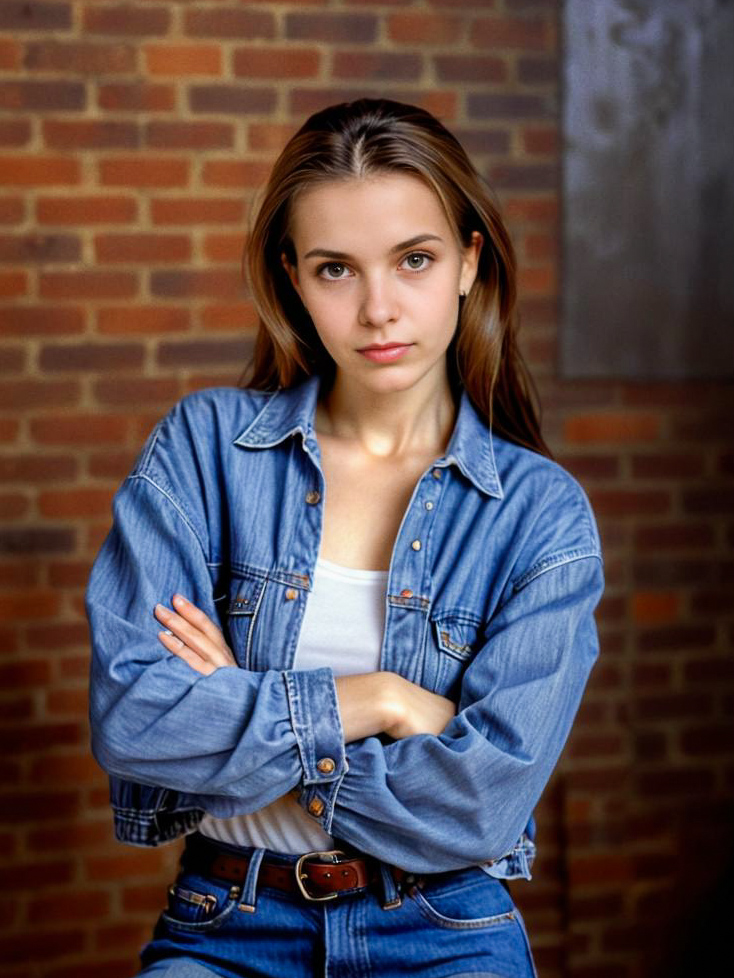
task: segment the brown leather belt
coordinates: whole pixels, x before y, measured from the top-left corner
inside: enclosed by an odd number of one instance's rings
[[[351,857],[339,850],[303,854],[294,865],[263,859],[258,872],[258,885],[270,887],[291,893],[300,893],[307,901],[320,902],[335,899],[339,894],[347,892],[354,893],[362,891],[379,878],[379,870],[376,863],[361,857]],[[186,867],[204,875],[242,886],[245,881],[251,858],[208,845],[187,850],[185,861]],[[408,875],[398,868],[391,868],[396,883],[403,882]]]

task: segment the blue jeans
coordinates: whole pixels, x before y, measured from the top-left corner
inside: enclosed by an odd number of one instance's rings
[[[395,909],[382,909],[398,896],[391,874],[384,868],[381,881],[360,893],[344,895],[326,903],[310,903],[299,895],[256,885],[261,857],[294,866],[297,858],[264,850],[241,850],[251,856],[250,870],[241,888],[196,873],[184,866],[171,892],[168,909],[160,917],[152,940],[142,952],[143,978],[208,978],[213,974],[230,978],[357,978],[403,978],[406,974],[437,978],[534,978],[535,972],[522,919],[504,884],[476,867],[427,877],[422,887],[409,886]]]

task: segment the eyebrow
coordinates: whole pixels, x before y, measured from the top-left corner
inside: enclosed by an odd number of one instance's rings
[[[443,243],[443,239],[439,236],[431,234],[421,234],[397,244],[389,250],[391,255],[413,247],[428,241],[437,241]],[[304,255],[304,260],[313,257],[321,257],[336,260],[351,260],[352,256],[347,253],[318,248],[314,248]]]

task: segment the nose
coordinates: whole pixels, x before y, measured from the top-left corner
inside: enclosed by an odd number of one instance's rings
[[[361,324],[375,328],[381,327],[395,321],[399,316],[397,298],[394,287],[384,275],[376,274],[365,278],[359,314],[359,319]]]

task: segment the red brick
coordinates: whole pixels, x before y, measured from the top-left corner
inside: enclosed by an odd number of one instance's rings
[[[560,455],[556,457],[559,463],[579,479],[586,480],[590,479],[609,480],[615,479],[619,472],[619,458],[613,455],[593,455]]]
[[[14,560],[0,564],[0,586],[7,587],[16,587],[40,584],[40,563],[35,561],[31,564],[27,562],[21,564]],[[10,632],[4,629],[2,635],[3,641],[0,641],[0,651],[5,652],[9,651],[3,644],[4,640],[9,640]]]
[[[87,647],[89,643],[89,634],[87,624],[84,622],[66,623],[56,623],[51,626],[47,625],[38,627],[28,626],[27,635],[29,645],[37,649],[54,650],[82,646]]]
[[[374,80],[418,80],[423,72],[423,60],[420,54],[399,53],[376,51],[349,51],[335,51],[331,76],[335,78],[356,78]]]
[[[115,856],[89,857],[85,859],[86,875],[89,880],[115,881],[158,874],[166,866],[167,854],[162,850],[153,850],[129,849]]]
[[[47,273],[43,272],[40,276],[39,289],[41,297],[52,299],[117,299],[134,297],[138,290],[138,276],[132,273],[124,272],[90,271],[72,271],[68,272]]]
[[[558,202],[554,199],[511,197],[504,197],[504,212],[508,220],[556,225],[559,219]]]
[[[0,89],[0,108],[17,112],[24,111],[42,112],[67,111],[82,111],[86,106],[86,91],[83,83],[57,80],[51,85],[46,81],[6,81]]]
[[[548,21],[540,18],[534,19],[528,18],[494,17],[479,18],[471,25],[470,36],[473,46],[490,48],[505,51],[509,49],[521,51],[543,50],[548,48],[552,41],[552,34]]]
[[[29,120],[18,119],[0,120],[0,146],[14,146],[18,147],[27,145],[31,139],[31,128]]]
[[[22,197],[0,197],[0,224],[16,224],[23,221],[26,213],[25,202]]]
[[[7,71],[12,71],[20,68],[21,64],[22,47],[20,43],[8,38],[0,41],[0,70]]]
[[[68,71],[76,75],[83,74],[95,75],[112,73],[117,74],[134,72],[137,67],[136,47],[124,44],[53,41],[53,40],[27,44],[24,62],[25,69],[34,70],[60,72]]]
[[[633,517],[646,515],[667,513],[670,509],[671,501],[668,493],[661,491],[604,490],[596,489],[590,489],[590,496],[595,510],[598,516]]]
[[[306,78],[315,77],[319,74],[321,62],[320,52],[316,49],[301,49],[293,47],[278,48],[270,47],[258,47],[236,48],[233,53],[233,76],[276,79],[287,78]],[[338,60],[339,52],[334,55]]]
[[[39,961],[54,961],[65,955],[81,952],[85,945],[85,935],[83,930],[42,931],[35,927],[32,932],[0,938],[0,958],[7,963]]]
[[[727,723],[711,723],[687,729],[680,734],[680,742],[683,753],[690,755],[708,757],[724,754],[731,755],[734,750],[734,725]]]
[[[189,102],[192,113],[199,112],[221,114],[233,114],[240,118],[243,114],[254,113],[270,114],[276,110],[276,91],[272,88],[256,87],[250,84],[240,85],[221,85],[189,85]]]
[[[155,35],[164,35],[169,31],[171,12],[161,6],[151,9],[137,8],[126,3],[113,6],[88,6],[83,11],[83,31],[93,34],[120,35],[140,37]]]
[[[715,643],[716,633],[714,626],[704,625],[690,625],[678,624],[674,626],[662,627],[641,632],[638,638],[639,648],[644,651],[672,651],[696,649],[708,649]]]
[[[0,619],[5,618],[31,619],[36,618],[48,618],[58,613],[59,607],[59,596],[51,591],[22,591],[17,593],[7,592],[0,595]]]
[[[159,305],[151,307],[136,305],[134,313],[129,306],[102,308],[97,313],[97,332],[112,335],[138,333],[148,336],[157,333],[179,332],[188,329],[190,322],[190,310],[182,307],[168,307]]]
[[[90,570],[90,563],[87,561],[80,561],[70,562],[66,561],[64,562],[50,562],[48,566],[48,581],[52,586],[67,587],[71,586],[80,587],[85,585],[88,579]]]
[[[219,46],[202,44],[152,45],[144,47],[147,71],[152,75],[182,76],[201,75],[220,75],[222,71],[222,50]]]
[[[43,135],[46,146],[50,149],[89,149],[134,148],[140,144],[140,136],[138,126],[132,123],[109,121],[68,121],[47,120],[43,121]]]
[[[202,178],[205,186],[210,186],[230,188],[259,188],[265,184],[271,172],[271,164],[264,162],[242,160],[209,160],[204,163]]]
[[[151,201],[151,217],[154,224],[171,225],[186,225],[235,223],[244,226],[245,210],[244,202],[236,198],[162,198]]]
[[[274,17],[272,13],[227,7],[223,9],[195,9],[185,11],[184,33],[196,38],[208,37],[228,40],[243,38],[249,41],[260,39],[271,39],[275,37],[276,26]]]
[[[70,29],[72,25],[71,3],[47,2],[40,0],[3,0],[0,10],[0,28],[27,31],[37,30],[41,31]]]
[[[125,186],[143,188],[182,187],[188,184],[191,164],[188,160],[149,158],[123,157],[103,160],[99,164],[101,184],[112,186]]]
[[[7,336],[19,336],[53,334],[69,335],[82,332],[84,328],[84,316],[81,310],[72,308],[56,309],[48,305],[36,307],[17,307],[13,309],[0,309],[0,334]]]
[[[529,128],[524,130],[522,135],[523,147],[528,154],[535,155],[554,155],[558,149],[558,133],[556,128],[548,127],[541,128]]]
[[[68,380],[64,381],[36,380],[23,379],[19,380],[6,380],[0,387],[0,409],[7,410],[15,410],[51,407],[73,407],[80,401],[81,389],[80,384],[76,381]]]
[[[82,822],[78,820],[72,820],[52,826],[44,826],[31,830],[27,836],[29,845],[33,851],[45,852],[93,850],[112,841],[111,819],[106,818],[102,821],[92,822]]]
[[[523,240],[524,250],[528,261],[533,262],[555,260],[558,255],[558,242],[556,237],[548,234],[539,234],[526,234]]]
[[[438,79],[443,82],[449,81],[500,84],[508,81],[509,73],[509,66],[507,60],[498,56],[464,55],[456,55],[434,56],[434,62]]]
[[[104,110],[139,112],[170,112],[175,110],[176,104],[176,90],[174,86],[160,83],[151,83],[144,80],[132,83],[117,83],[100,85],[98,99],[100,108]]]
[[[481,155],[485,154],[504,155],[509,154],[511,142],[509,129],[461,128],[453,130],[457,137],[466,150],[470,155]]]
[[[638,791],[644,796],[656,797],[675,796],[686,796],[700,799],[707,796],[715,784],[715,778],[713,772],[709,770],[690,768],[681,766],[676,768],[669,767],[663,770],[655,770],[644,773],[639,773],[635,779]]]
[[[44,492],[39,495],[39,510],[41,515],[52,518],[66,518],[104,516],[110,511],[113,490],[107,490],[79,487],[66,491]]]
[[[128,428],[128,418],[124,416],[102,416],[98,414],[86,414],[68,415],[62,417],[37,419],[31,420],[31,433],[34,439],[41,444],[71,445],[75,446],[80,444],[97,446],[101,443],[119,444],[125,440]]]
[[[608,885],[612,883],[630,883],[634,877],[633,867],[631,858],[619,852],[610,854],[596,854],[592,856],[580,857],[572,857],[569,862],[569,879],[572,887],[592,885]]]
[[[30,900],[28,907],[28,920],[34,924],[44,923],[51,924],[58,922],[70,922],[107,916],[110,908],[110,895],[102,889],[65,893],[60,900],[59,895],[37,896]]]
[[[712,697],[705,693],[674,693],[670,692],[663,695],[649,696],[637,696],[635,702],[635,715],[641,720],[666,720],[670,719],[681,720],[687,718],[698,718],[712,709]]]
[[[117,484],[128,475],[132,468],[138,452],[134,449],[122,452],[110,451],[90,455],[87,465],[90,476],[98,478],[114,479]],[[102,386],[101,382],[95,389],[95,393],[100,403],[104,403],[106,397],[110,396],[107,391],[103,396],[98,389]],[[182,391],[177,391],[175,400],[182,395]]]
[[[251,122],[248,127],[248,146],[252,149],[279,153],[291,137],[296,131],[296,126],[288,124],[264,123]]]
[[[26,365],[26,355],[27,351],[23,347],[6,345],[0,349],[0,370],[4,373],[17,373],[23,371]]]
[[[30,501],[26,495],[18,493],[0,493],[0,520],[15,520],[26,515],[29,511],[30,507]]]
[[[36,217],[40,224],[73,225],[84,225],[102,223],[109,224],[130,223],[136,220],[138,215],[137,203],[133,198],[117,197],[78,196],[73,197],[55,198],[39,197],[36,207]]]
[[[0,297],[7,298],[16,298],[26,295],[28,291],[28,275],[24,272],[0,272]]]
[[[229,272],[210,270],[200,271],[168,271],[153,272],[151,276],[151,291],[154,296],[177,298],[208,297],[220,299],[229,298],[239,298],[244,289],[238,271],[233,270]]]
[[[159,404],[163,406],[172,405],[181,395],[179,381],[174,378],[154,377],[150,378],[136,377],[116,378],[112,384],[105,380],[97,382],[94,386],[94,398],[101,404],[118,407],[127,406],[134,408],[142,405]],[[126,471],[131,467],[127,464]]]
[[[81,179],[81,163],[78,159],[66,157],[17,155],[8,157],[0,157],[0,185],[35,187],[42,186],[79,184]]]
[[[88,692],[86,687],[79,689],[54,689],[46,691],[46,709],[48,714],[52,716],[64,715],[77,717],[85,714],[88,708]]]
[[[696,548],[702,550],[709,548],[714,544],[714,531],[711,525],[687,521],[686,523],[643,526],[636,528],[634,539],[635,547],[640,550],[648,550],[652,551]]]
[[[721,488],[715,487],[689,490],[682,494],[684,512],[698,514],[704,513],[708,515],[717,514],[734,514],[734,491],[731,487]]]
[[[734,662],[731,657],[725,658],[721,656],[713,656],[703,659],[698,659],[684,664],[684,675],[686,683],[704,683],[708,684],[731,683],[734,678]]]
[[[536,56],[518,57],[516,65],[518,81],[525,85],[550,86],[554,87],[559,83],[560,71],[559,60],[554,56]]]
[[[247,363],[248,343],[245,339],[239,337],[233,340],[193,340],[189,342],[160,342],[158,350],[158,364],[165,367],[199,367],[221,363],[229,366]]]
[[[466,98],[468,114],[470,118],[498,120],[505,119],[515,121],[527,119],[550,119],[554,117],[554,109],[548,97],[540,94],[526,94],[514,91],[507,93],[469,93]]]
[[[667,734],[657,731],[640,731],[634,737],[634,755],[637,760],[644,763],[664,762],[669,755],[670,746]]]
[[[440,45],[444,46],[458,42],[464,32],[465,22],[461,17],[445,14],[418,12],[387,14],[387,35],[390,40],[417,46]]]
[[[0,262],[16,262],[26,264],[31,263],[74,262],[79,260],[81,256],[81,241],[76,235],[48,234],[32,234],[30,235],[0,235]]]
[[[235,303],[225,305],[221,304],[203,307],[200,314],[201,325],[206,328],[244,330],[256,328],[258,319],[257,314],[252,306],[247,303]]]
[[[0,553],[8,555],[20,555],[27,556],[32,554],[55,553],[67,553],[74,549],[76,539],[74,531],[67,528],[43,527],[13,527],[0,530]]]
[[[666,622],[672,622],[679,617],[681,610],[681,594],[676,592],[638,592],[633,595],[632,606],[634,620],[638,623],[643,624]]]
[[[155,263],[186,262],[191,258],[191,239],[186,235],[144,234],[107,234],[95,236],[94,242],[97,261],[110,264],[121,263],[143,263],[148,266]]]
[[[243,235],[241,233],[228,235],[220,234],[210,234],[205,237],[203,245],[203,252],[206,259],[212,262],[241,262],[243,254],[244,240]]]
[[[703,456],[688,453],[682,454],[666,453],[662,454],[638,455],[632,456],[632,473],[634,477],[671,480],[702,476],[705,471],[705,460]]]
[[[105,776],[90,753],[80,755],[72,755],[52,754],[36,759],[31,765],[31,779],[33,784],[39,787],[57,786],[62,787],[72,784],[78,786],[92,782],[100,782]]]
[[[233,149],[235,135],[233,125],[229,123],[178,121],[172,122],[159,121],[149,123],[146,128],[146,145],[159,149]]]
[[[7,443],[15,441],[17,437],[19,429],[19,422],[14,419],[0,418],[0,442]]]

